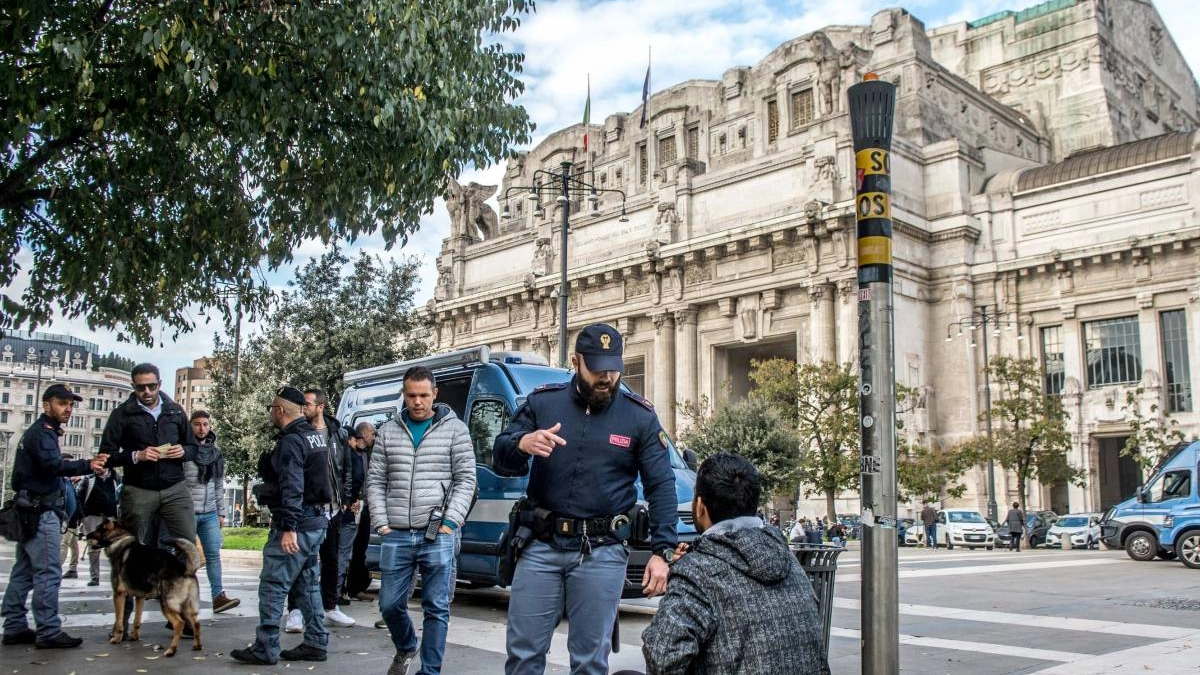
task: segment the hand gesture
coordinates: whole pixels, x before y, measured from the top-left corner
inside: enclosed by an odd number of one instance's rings
[[[158,448],[153,446],[148,446],[138,453],[136,458],[140,462],[156,462],[160,458],[160,454]]]
[[[106,463],[108,458],[108,454],[99,454],[90,461],[90,470],[98,476],[102,476],[107,472]]]
[[[667,585],[667,580],[669,572],[669,564],[658,555],[652,555],[645,569],[642,581],[643,593],[646,597],[653,597],[665,593]]]
[[[182,445],[175,444],[170,446],[165,453],[161,455],[161,458],[168,459],[176,459],[183,458],[185,455]]]
[[[523,436],[518,443],[518,449],[529,455],[537,457],[549,457],[556,446],[565,446],[567,441],[556,434],[561,428],[561,423],[557,423],[548,429],[536,430]]]

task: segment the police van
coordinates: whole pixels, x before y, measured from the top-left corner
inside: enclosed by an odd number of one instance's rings
[[[425,366],[434,372],[437,382],[437,402],[445,403],[467,424],[475,453],[478,497],[461,531],[461,544],[457,572],[459,583],[475,587],[499,586],[499,549],[514,502],[525,493],[528,477],[501,477],[492,468],[493,442],[531,391],[544,384],[564,382],[572,378],[572,371],[550,367],[542,356],[533,353],[492,351],[484,346],[345,373],[345,388],[337,413],[342,426],[354,426],[366,420],[378,426],[396,414],[402,404],[402,377],[411,366]],[[678,516],[677,529],[682,541],[695,538],[691,505],[696,476],[680,452],[668,438],[668,452],[675,477]],[[640,596],[642,575],[651,555],[649,547],[631,545],[625,588],[626,597]],[[378,536],[372,533],[366,563],[373,570],[378,570]],[[638,495],[643,498],[639,479]]]
[[[1101,541],[1110,549],[1123,548],[1133,560],[1147,561],[1155,558],[1172,559],[1176,556],[1173,546],[1159,538],[1165,518],[1179,507],[1200,504],[1200,498],[1197,494],[1197,474],[1200,469],[1200,441],[1179,444],[1162,459],[1150,480],[1132,497],[1111,507],[1105,514],[1101,522]]]

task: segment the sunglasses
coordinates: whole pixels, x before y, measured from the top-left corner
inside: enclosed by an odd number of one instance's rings
[[[267,405],[266,407],[266,411],[269,412],[276,408],[280,408],[282,406],[274,405]]]
[[[158,390],[161,382],[153,382],[155,383],[138,384],[134,384],[133,387],[136,391],[145,391],[150,392]]]

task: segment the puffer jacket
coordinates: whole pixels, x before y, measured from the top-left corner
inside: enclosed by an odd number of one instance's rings
[[[643,652],[649,675],[826,675],[830,674],[813,587],[777,529],[765,527],[758,518],[748,517],[719,522],[693,543],[690,551],[671,567],[667,591],[653,620],[643,633]]]
[[[470,508],[476,484],[475,456],[467,427],[446,404],[435,404],[432,424],[417,447],[402,417],[407,417],[406,409],[378,429],[366,479],[366,494],[373,530],[386,525],[393,529],[424,529],[428,523],[430,512],[442,503],[445,489],[451,495],[443,522],[453,528],[461,527]]]
[[[226,463],[220,452],[215,432],[210,431],[209,436],[202,440],[197,440],[197,461],[186,462],[183,466],[185,478],[189,487],[193,504],[193,509],[196,514],[215,512],[224,516],[224,479]],[[206,462],[198,459],[203,455]]]

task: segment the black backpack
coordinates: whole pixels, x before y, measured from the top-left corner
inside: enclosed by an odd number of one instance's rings
[[[81,511],[84,516],[96,516],[117,517],[117,483],[115,475],[111,471],[107,478],[97,477],[83,480],[80,485],[80,501],[82,505]],[[85,488],[91,482],[90,489]]]

